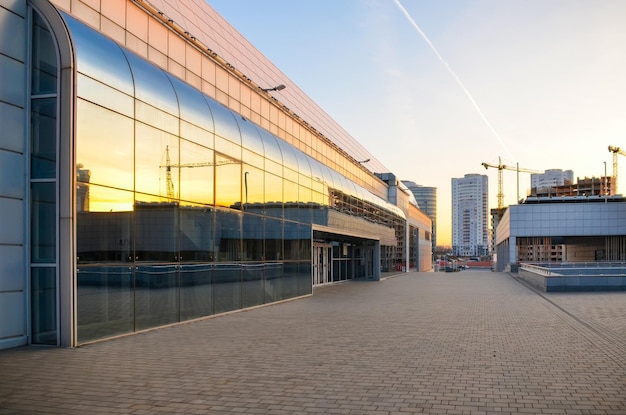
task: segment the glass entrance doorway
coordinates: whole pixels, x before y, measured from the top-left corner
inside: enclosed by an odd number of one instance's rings
[[[317,243],[313,242],[313,287],[331,283],[332,281],[332,244],[326,243]]]

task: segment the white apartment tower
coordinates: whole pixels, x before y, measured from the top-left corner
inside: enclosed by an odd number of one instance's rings
[[[454,254],[458,256],[475,256],[490,255],[489,240],[488,179],[487,175],[473,174],[467,174],[462,178],[452,178],[452,249]]]

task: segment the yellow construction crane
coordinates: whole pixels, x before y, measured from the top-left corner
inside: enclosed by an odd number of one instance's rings
[[[626,156],[626,152],[623,150],[621,148],[609,145],[608,148],[609,152],[613,152],[613,172],[612,174],[615,192],[617,195],[618,191],[618,159],[617,155],[620,154],[624,156]]]
[[[171,174],[171,168],[193,168],[197,167],[218,166],[230,164],[241,164],[241,161],[233,160],[221,160],[214,162],[201,162],[195,163],[175,164],[171,164],[169,152],[169,146],[166,146],[166,152],[165,156],[166,160],[166,164],[159,167],[166,169],[166,187],[167,197],[170,202],[175,198],[174,189],[174,185]]]
[[[505,165],[501,163],[501,159],[499,156],[497,165],[490,164],[485,162],[481,163],[486,169],[491,168],[498,168],[498,192],[497,197],[498,209],[502,209],[504,206],[503,182],[502,171],[505,170],[510,170],[519,172],[532,173],[539,174],[544,172],[523,168],[518,167],[520,166],[513,166]],[[518,201],[519,199],[519,176],[518,178]]]

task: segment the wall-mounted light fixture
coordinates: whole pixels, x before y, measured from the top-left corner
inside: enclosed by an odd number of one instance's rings
[[[366,163],[370,161],[370,158],[360,161],[356,161],[361,164],[362,164]]]
[[[271,88],[261,88],[263,92],[275,91],[279,91],[284,89],[287,87],[283,84],[281,84]]]

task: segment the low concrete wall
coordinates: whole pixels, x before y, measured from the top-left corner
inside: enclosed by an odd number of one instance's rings
[[[545,292],[565,292],[604,291],[626,291],[626,276],[605,276],[601,275],[569,276],[553,276],[543,275],[521,267],[518,271],[519,278],[536,288]]]

